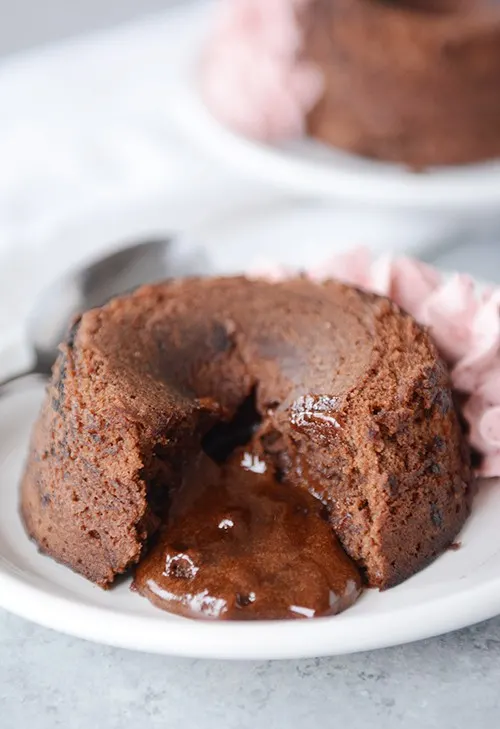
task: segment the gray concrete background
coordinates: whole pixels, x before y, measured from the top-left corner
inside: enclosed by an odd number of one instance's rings
[[[180,729],[360,729],[497,729],[500,724],[499,692],[500,680],[500,618],[436,639],[380,651],[349,656],[299,661],[226,663],[218,661],[197,661],[134,653],[88,643],[51,632],[0,612],[0,726],[4,729],[55,729],[123,729],[161,727]]]

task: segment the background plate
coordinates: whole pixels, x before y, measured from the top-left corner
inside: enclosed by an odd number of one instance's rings
[[[500,201],[500,160],[470,165],[436,168],[423,172],[415,173],[400,165],[366,159],[321,144],[308,138],[280,144],[263,144],[233,133],[212,116],[201,99],[198,86],[198,70],[201,53],[209,33],[214,8],[209,2],[206,7],[201,5],[186,24],[183,34],[184,43],[176,47],[176,81],[171,100],[171,110],[182,132],[212,156],[223,161],[240,172],[265,182],[276,184],[282,189],[356,203],[410,208],[429,211],[446,210],[461,214],[490,210],[494,212]]]

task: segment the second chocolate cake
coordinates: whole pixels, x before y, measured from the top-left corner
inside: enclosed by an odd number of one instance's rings
[[[497,132],[500,119],[500,6],[487,0],[321,0],[310,4],[310,20],[305,24],[307,57],[318,64],[324,78],[324,93],[308,119],[308,128],[312,135],[331,144],[365,156],[405,163],[417,169],[435,165],[468,163],[500,156],[500,142]]]

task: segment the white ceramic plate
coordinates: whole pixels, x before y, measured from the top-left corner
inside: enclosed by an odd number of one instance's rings
[[[462,627],[500,613],[500,531],[497,526],[500,510],[500,482],[491,482],[482,486],[469,519],[460,537],[462,549],[447,552],[428,568],[396,588],[383,593],[366,591],[355,606],[339,616],[301,621],[257,622],[197,622],[169,615],[154,608],[144,599],[130,591],[128,580],[106,593],[39,553],[24,533],[18,514],[18,483],[27,451],[29,432],[42,398],[42,386],[33,384],[21,392],[0,400],[0,606],[50,628],[99,642],[139,650],[184,656],[244,659],[267,659],[330,655],[365,650],[417,640]]]
[[[400,165],[372,161],[325,146],[310,139],[305,139],[283,144],[262,144],[233,133],[217,121],[208,111],[200,97],[197,80],[197,72],[201,51],[210,27],[210,20],[213,9],[210,3],[187,17],[183,35],[185,42],[176,49],[177,84],[171,100],[171,109],[183,132],[209,154],[220,159],[241,172],[260,180],[278,185],[282,189],[308,194],[324,196],[350,202],[427,210],[446,210],[461,214],[495,209],[500,201],[500,160],[480,164],[433,169],[424,173],[413,173]]]
[[[25,535],[17,512],[19,479],[28,446],[29,431],[37,413],[42,394],[42,386],[32,384],[16,394],[0,399],[0,606],[43,625],[81,637],[118,646],[175,655],[248,659],[316,656],[363,650],[406,642],[452,630],[500,613],[500,532],[497,527],[500,510],[500,484],[487,484],[481,491],[461,538],[464,547],[456,552],[447,552],[434,564],[399,587],[382,594],[368,590],[354,607],[338,617],[304,621],[260,623],[202,623],[171,616],[152,607],[146,600],[130,592],[127,581],[106,593],[36,551]],[[273,204],[263,209],[261,205],[200,227],[191,242],[196,247],[203,241],[211,273],[245,270],[253,258],[266,255],[275,260],[297,265],[316,264],[332,252],[328,231],[329,211],[323,215],[315,206],[305,208],[304,220],[299,209]],[[66,243],[71,239],[80,259],[110,245],[112,241],[164,233],[166,221],[156,208],[118,217],[116,211],[74,222],[43,243],[44,258],[56,265],[76,261]],[[34,272],[29,258],[18,266],[18,275],[33,292],[46,283],[40,264]],[[0,307],[16,310],[15,286],[0,288]],[[0,349],[0,373],[10,370],[12,354]]]

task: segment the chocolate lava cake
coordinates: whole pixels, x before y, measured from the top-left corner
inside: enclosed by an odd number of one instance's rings
[[[305,42],[304,55],[321,69],[324,85],[322,97],[308,118],[309,133],[323,141],[365,156],[403,162],[415,168],[447,164],[461,164],[500,156],[500,6],[492,0],[341,0],[314,0],[308,3],[307,18],[304,22]]]
[[[426,331],[388,300],[336,282],[318,284],[301,278],[273,284],[238,277],[178,280],[145,287],[88,312],[75,322],[61,348],[34,433],[21,491],[21,510],[26,529],[42,551],[104,588],[110,586],[117,576],[138,565],[135,588],[147,595],[149,582],[143,578],[161,563],[165,577],[165,552],[155,567],[150,558],[166,538],[178,555],[168,556],[175,577],[191,580],[197,573],[202,533],[213,515],[220,533],[230,530],[234,522],[224,511],[224,498],[235,488],[234,453],[247,472],[273,473],[273,483],[261,479],[252,494],[259,524],[268,523],[266,535],[259,534],[259,570],[273,575],[272,554],[294,555],[287,564],[288,576],[312,574],[300,558],[303,551],[321,579],[334,580],[327,572],[341,545],[345,593],[354,596],[331,611],[344,608],[359,592],[360,583],[379,588],[390,588],[420,570],[451,544],[468,514],[469,457],[452,397],[448,372]],[[250,585],[255,576],[245,545],[249,522],[239,534],[238,549],[245,563],[245,599],[235,590],[234,608],[252,608],[256,596]],[[224,545],[220,571],[209,580],[228,579],[236,563]],[[235,514],[253,487],[244,485],[232,497]],[[177,516],[182,493],[198,517]],[[184,518],[198,547],[193,553],[179,526]],[[186,474],[194,470],[190,492],[185,491]],[[264,617],[284,615],[269,608]]]

